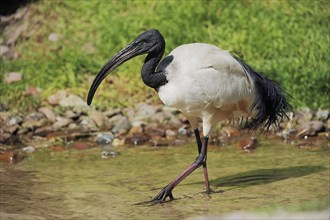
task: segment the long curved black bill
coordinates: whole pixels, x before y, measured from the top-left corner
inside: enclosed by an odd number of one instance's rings
[[[108,61],[98,73],[95,78],[90,88],[87,99],[87,104],[90,105],[93,99],[95,93],[98,87],[104,78],[111,72],[120,65],[125,62],[134,57],[143,53],[144,52],[140,50],[143,49],[137,45],[133,42],[132,42],[120,51]]]

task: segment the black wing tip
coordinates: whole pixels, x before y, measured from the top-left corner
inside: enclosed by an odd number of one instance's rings
[[[262,129],[268,131],[271,126],[275,126],[277,130],[283,118],[289,119],[287,113],[293,111],[292,107],[289,103],[287,99],[289,96],[281,87],[277,82],[270,79],[257,72],[246,63],[243,59],[233,56],[240,64],[247,73],[252,79],[256,88],[256,97],[254,102],[251,107],[251,110],[256,110],[257,114],[251,121],[245,124],[244,128],[251,130],[255,130]]]

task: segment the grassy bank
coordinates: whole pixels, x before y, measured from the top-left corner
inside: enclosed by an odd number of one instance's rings
[[[292,104],[296,107],[307,106],[315,108],[321,107],[330,108],[329,96],[330,88],[329,28],[330,30],[329,13],[330,3],[325,1],[243,1],[94,1],[39,1],[30,5],[29,16],[23,21],[26,29],[17,41],[15,49],[20,55],[16,60],[1,60],[1,76],[12,71],[23,73],[24,80],[13,84],[0,83],[1,102],[7,102],[10,106],[28,108],[39,103],[38,99],[24,97],[22,93],[28,84],[42,89],[41,100],[58,89],[68,89],[82,96],[86,97],[90,83],[88,79],[95,75],[107,60],[142,31],[152,28],[158,28],[166,39],[166,54],[180,44],[192,42],[203,42],[213,44],[230,51],[239,51],[250,65],[265,73],[270,77],[282,83],[291,97]],[[143,85],[139,75],[143,60],[142,56],[122,66],[110,77],[113,81],[103,84],[97,94],[94,104],[100,107],[129,105],[137,101],[144,101],[153,91]],[[50,33],[56,33],[60,40],[53,42],[48,40]],[[2,36],[2,41],[6,42],[6,36]]]

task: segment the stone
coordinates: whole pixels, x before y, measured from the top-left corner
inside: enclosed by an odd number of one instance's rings
[[[33,153],[36,149],[35,148],[31,146],[27,146],[27,147],[22,148],[23,151],[27,153]]]
[[[124,139],[124,143],[130,145],[140,145],[144,144],[150,140],[150,137],[148,135],[144,135],[143,134],[139,135],[129,136]]]
[[[12,83],[17,82],[22,80],[22,75],[21,73],[13,72],[9,72],[11,73],[7,73],[4,78],[4,82],[9,84]]]
[[[123,113],[120,111],[122,110],[118,108],[116,109],[111,109],[104,112],[103,113],[104,115],[110,118],[114,116]]]
[[[21,116],[10,116],[8,122],[6,123],[10,126],[22,124],[24,120]]]
[[[313,136],[314,136],[318,133],[324,131],[325,129],[324,123],[321,121],[307,121],[300,125],[297,130],[297,134],[296,137]]]
[[[118,115],[119,117],[115,118],[117,119],[113,121],[114,123],[114,127],[112,128],[112,132],[114,133],[123,132],[127,132],[131,127],[131,125],[127,117],[126,116]],[[115,117],[111,118],[112,119]]]
[[[104,123],[106,119],[106,118],[105,114],[104,116],[102,112],[95,110],[93,110],[90,114],[90,116],[97,126],[98,127],[100,128],[104,126]]]
[[[31,119],[25,120],[23,124],[22,125],[23,128],[34,130],[37,128],[39,128],[45,126],[47,123],[48,125],[48,120],[44,118],[43,118],[39,120],[33,120]]]
[[[56,131],[64,127],[65,127],[71,123],[72,121],[73,120],[61,117],[57,116],[59,117],[56,117],[56,121],[52,126],[55,131]]]
[[[82,142],[74,142],[72,146],[74,147],[72,148],[79,150],[83,150],[88,149],[92,147],[90,144]]]
[[[63,107],[67,107],[82,106],[87,106],[87,104],[83,99],[78,96],[74,95],[73,96],[72,94],[67,97],[59,101],[59,105]]]
[[[319,120],[324,121],[328,119],[329,117],[329,111],[327,110],[318,109],[318,111],[316,113],[316,119]]]
[[[49,33],[48,40],[52,42],[57,42],[58,41],[60,37],[59,34],[55,33],[51,33],[50,35]]]
[[[176,133],[175,131],[170,129],[166,129],[165,134],[167,139],[171,139],[175,138],[177,134]]]
[[[49,108],[45,107],[42,107],[38,109],[38,111],[45,115],[46,118],[51,122],[55,122],[56,120],[56,116],[54,112]]]
[[[237,148],[246,152],[249,153],[253,152],[253,151],[256,147],[258,143],[258,141],[256,137],[244,137],[243,139],[242,137],[236,145]]]
[[[310,108],[300,108],[302,109],[298,109],[296,113],[295,119],[297,120],[298,124],[305,123],[303,122],[310,121],[313,117],[313,115]]]
[[[167,140],[164,138],[155,138],[149,141],[149,145],[155,147],[161,147],[168,146],[169,144],[168,140]]]
[[[115,136],[111,133],[100,133],[102,134],[97,134],[97,137],[96,142],[99,144],[110,144],[115,138]]]
[[[23,93],[24,96],[28,96],[39,97],[42,90],[39,88],[32,86],[27,86],[25,89],[25,91]]]
[[[59,91],[52,95],[47,98],[48,103],[52,105],[58,105],[60,101],[66,98],[67,96],[67,92],[64,90],[60,90],[62,91]]]
[[[0,45],[0,57],[5,56],[10,50],[10,48],[8,46],[4,45]]]

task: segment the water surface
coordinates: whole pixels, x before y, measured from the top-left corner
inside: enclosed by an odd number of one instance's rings
[[[259,210],[271,206],[285,207],[314,200],[323,200],[329,197],[329,146],[323,146],[310,150],[298,149],[289,144],[273,143],[269,141],[261,141],[255,152],[249,154],[240,152],[233,145],[225,148],[210,147],[208,155],[208,168],[212,189],[219,192],[208,196],[203,193],[204,186],[202,169],[198,169],[184,180],[173,192],[175,200],[164,204],[152,205],[135,205],[138,203],[150,200],[170,181],[189,165],[193,162],[197,155],[197,149],[193,143],[186,146],[157,148],[148,146],[136,147],[115,147],[120,155],[114,158],[100,159],[100,148],[81,150],[72,149],[60,152],[54,152],[49,149],[40,149],[26,160],[16,165],[0,164],[1,182],[1,218],[8,217],[8,213],[17,214],[20,218],[50,219],[179,219],[197,216],[212,216],[239,211]]]

